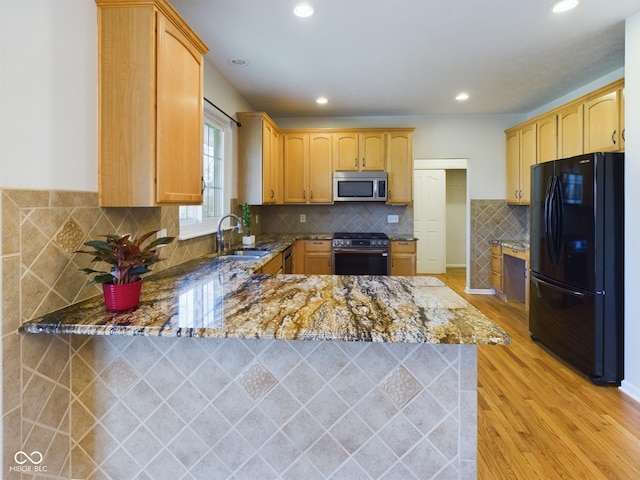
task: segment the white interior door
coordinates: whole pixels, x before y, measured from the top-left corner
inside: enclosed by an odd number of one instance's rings
[[[430,274],[439,274],[446,273],[446,248],[445,244],[446,232],[446,175],[445,170],[428,169],[430,170],[414,170],[414,234],[417,239],[417,273]]]

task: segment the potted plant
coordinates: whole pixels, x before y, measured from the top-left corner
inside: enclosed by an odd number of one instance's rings
[[[106,235],[104,240],[93,240],[83,244],[93,249],[89,250],[78,250],[77,253],[93,255],[93,262],[102,262],[112,265],[108,271],[85,268],[79,269],[90,275],[96,274],[90,282],[94,284],[102,284],[106,308],[110,311],[118,311],[131,309],[138,305],[142,283],[141,275],[151,272],[150,266],[160,261],[158,247],[172,242],[175,237],[161,237],[142,245],[151,237],[156,234],[157,230],[146,233],[136,239],[128,235]]]
[[[250,206],[247,202],[242,205],[242,220],[245,227],[245,233],[247,234],[242,237],[242,243],[245,245],[251,245],[255,244],[255,235],[251,235],[252,219],[252,215]]]

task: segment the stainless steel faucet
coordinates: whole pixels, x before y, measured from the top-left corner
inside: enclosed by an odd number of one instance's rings
[[[217,227],[216,237],[217,249],[217,253],[222,253],[224,249],[224,239],[222,229],[222,222],[227,218],[234,218],[237,223],[236,227],[232,228],[232,233],[235,228],[239,234],[242,233],[242,222],[240,218],[236,215],[230,213],[225,215],[220,218]]]

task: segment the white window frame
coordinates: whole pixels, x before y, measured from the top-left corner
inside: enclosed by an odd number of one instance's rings
[[[230,178],[231,134],[230,122],[223,120],[222,117],[210,110],[205,108],[202,129],[207,123],[222,131],[223,139],[222,182],[222,215],[229,211],[230,205]],[[199,206],[198,218],[195,220],[179,220],[179,240],[185,240],[215,233],[218,221],[220,217],[213,217],[202,219],[202,206]],[[204,151],[202,161],[204,162]]]

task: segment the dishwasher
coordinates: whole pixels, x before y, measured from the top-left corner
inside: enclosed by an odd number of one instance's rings
[[[289,246],[283,251],[282,256],[282,263],[283,261],[282,270],[282,274],[289,274],[293,273],[293,247]]]

